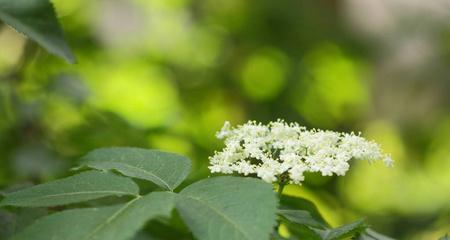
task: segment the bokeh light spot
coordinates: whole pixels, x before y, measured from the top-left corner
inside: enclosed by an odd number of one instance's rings
[[[299,85],[295,89],[293,93],[293,97],[296,103],[296,108],[308,121],[317,125],[331,127],[335,124],[347,120],[351,120],[356,117],[367,111],[369,100],[369,95],[365,80],[363,73],[363,64],[343,54],[340,48],[332,44],[324,44],[307,54],[302,63],[300,79]]]
[[[190,143],[190,142],[183,138],[174,135],[166,134],[153,134],[149,136],[149,145],[154,149],[160,149],[160,150],[172,152],[180,154],[187,156],[191,156],[192,154],[193,147]]]
[[[124,118],[131,124],[138,127],[155,127],[165,125],[176,115],[179,106],[177,90],[167,75],[159,68],[146,63],[131,63],[126,62],[117,64],[95,66],[91,73],[87,76],[92,93],[91,100],[92,104],[97,107],[104,110],[113,112]]]
[[[0,46],[8,46],[2,48],[0,52],[0,71],[4,72],[3,71],[13,66],[17,63],[19,59],[22,54],[25,43],[25,37],[12,29],[12,28],[5,26],[0,26]]]
[[[287,63],[286,56],[280,51],[273,49],[265,49],[249,57],[242,70],[240,78],[240,82],[243,92],[250,98],[257,101],[274,99],[278,95],[285,85],[286,81]]]

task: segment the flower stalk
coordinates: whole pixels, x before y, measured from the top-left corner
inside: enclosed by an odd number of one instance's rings
[[[285,186],[289,183],[289,175],[286,173],[281,174],[278,178],[278,187],[277,192],[279,197],[281,198],[282,194],[283,191]]]

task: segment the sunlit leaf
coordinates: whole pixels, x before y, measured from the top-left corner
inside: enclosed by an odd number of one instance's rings
[[[177,208],[182,218],[197,239],[204,240],[260,240],[269,239],[271,233],[276,222],[276,215],[277,199],[271,185],[257,179],[237,177],[216,177],[199,181],[187,187],[180,192],[177,202]]]
[[[59,24],[53,7],[49,0],[0,0],[0,19],[20,32],[26,35],[38,43],[53,54],[63,58],[72,63],[76,61],[72,54],[70,49],[64,39],[62,30]]]
[[[116,147],[112,148],[105,148],[94,150],[87,154],[82,160],[81,165],[87,166],[93,168],[103,170],[116,170],[125,175],[150,181],[168,190],[174,190],[186,177],[190,170],[191,164],[189,159],[183,156],[171,153],[153,150],[125,147]]]
[[[111,173],[95,171],[88,171],[66,178],[38,185],[28,188],[7,194],[4,199],[0,202],[0,206],[9,205],[25,207],[41,207],[61,205],[90,200],[113,195],[137,195],[139,191],[138,186],[130,179],[116,175]]]
[[[155,192],[142,197],[138,197],[126,203],[118,205],[105,207],[67,210],[40,219],[20,233],[11,239],[16,240],[47,240],[51,239],[66,240],[122,240],[129,239],[149,220],[156,217],[169,217],[174,205],[174,194],[166,192]]]

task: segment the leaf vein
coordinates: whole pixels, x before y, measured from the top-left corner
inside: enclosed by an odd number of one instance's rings
[[[235,224],[229,217],[225,215],[217,209],[201,199],[193,197],[194,196],[184,195],[188,198],[199,202],[203,204],[209,208],[214,212],[221,217],[227,222],[231,224],[234,228],[238,230],[237,232],[241,234],[245,239],[247,239],[251,240],[252,238],[249,237],[239,226],[240,225]]]

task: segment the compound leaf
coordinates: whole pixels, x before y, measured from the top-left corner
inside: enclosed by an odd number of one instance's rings
[[[169,217],[174,206],[175,194],[167,192],[154,192],[142,197],[137,197],[126,203],[118,205],[105,207],[67,210],[41,218],[11,239],[14,240],[47,240],[51,239],[66,240],[121,240],[130,239],[149,220],[158,217]]]
[[[150,181],[168,190],[173,191],[186,177],[190,170],[191,164],[189,159],[181,155],[154,150],[126,147],[115,147],[113,148],[104,148],[91,151],[82,159],[81,165],[102,170],[114,170],[118,171],[124,175],[131,177],[138,178]]]
[[[113,195],[136,195],[140,192],[138,186],[131,179],[113,174],[114,173],[103,172],[92,170],[69,177],[23,189],[18,191],[6,194],[4,199],[0,202],[0,206],[7,205],[25,207],[44,207],[61,205],[85,201]]]
[[[202,240],[268,240],[276,222],[276,209],[278,204],[277,199],[271,185],[257,179],[252,178],[234,177],[216,177],[199,181],[183,189],[178,196],[176,207],[181,217],[193,233],[196,238]]]

